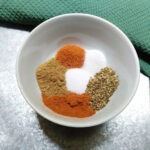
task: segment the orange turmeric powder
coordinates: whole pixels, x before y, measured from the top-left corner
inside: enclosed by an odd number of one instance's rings
[[[71,93],[66,95],[59,95],[53,96],[49,98],[47,98],[42,92],[42,96],[44,104],[49,108],[55,112],[66,116],[81,118],[87,117],[92,115],[95,114],[95,111],[89,107],[89,104],[90,96],[85,94],[80,95]]]
[[[67,45],[63,47],[57,52],[56,56],[56,60],[60,60],[59,61],[61,64],[62,65],[67,68],[78,68],[82,67],[82,66],[84,62],[85,55],[85,51],[84,49],[79,47],[75,45]]]

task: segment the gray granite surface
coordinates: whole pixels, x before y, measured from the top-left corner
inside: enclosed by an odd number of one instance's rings
[[[25,101],[20,92],[17,85],[15,74],[15,67],[17,51],[29,34],[29,30],[18,29],[14,26],[11,26],[2,24],[0,27],[0,150],[150,150],[150,118],[149,83],[149,79],[141,74],[140,84],[136,94],[132,101],[122,113],[115,118],[108,122],[98,126],[89,128],[77,129],[73,128],[69,128],[57,125],[46,120],[42,117],[37,114]]]

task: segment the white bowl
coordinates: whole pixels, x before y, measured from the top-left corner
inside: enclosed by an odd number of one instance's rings
[[[48,20],[38,26],[32,31],[30,35],[21,48],[18,54],[16,71],[17,79],[20,90],[22,94],[26,100],[38,114],[51,121],[58,124],[71,127],[88,127],[93,126],[104,123],[112,118],[118,114],[128,105],[135,93],[138,85],[139,79],[139,63],[137,55],[135,50],[129,39],[127,37],[121,30],[111,23],[101,18],[92,15],[84,14],[73,14],[61,15]],[[98,50],[102,52],[105,56],[107,61],[108,66],[112,67],[118,75],[120,80],[120,84],[118,88],[114,94],[111,98],[109,103],[103,109],[99,111],[93,116],[81,119],[68,117],[63,116],[56,113],[47,108],[43,103],[41,97],[41,93],[36,80],[35,72],[37,67],[44,62],[54,56],[59,48],[67,44],[74,44],[79,46],[87,50]]]

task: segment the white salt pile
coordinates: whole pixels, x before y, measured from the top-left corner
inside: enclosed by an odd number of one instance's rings
[[[68,69],[66,73],[66,83],[67,89],[71,92],[78,94],[82,94],[85,93],[86,88],[90,78],[90,74],[86,71],[82,69],[76,68],[72,69]]]
[[[91,76],[94,77],[94,75],[98,72],[103,68],[106,67],[106,59],[105,57],[100,51],[96,50],[87,50],[85,54],[85,58],[84,63],[82,69],[90,73]]]
[[[106,67],[106,61],[105,57],[100,51],[94,50],[89,50],[91,51],[86,51],[85,56],[85,58],[83,66],[80,68],[78,68],[68,69],[66,73],[66,86],[69,91],[77,94],[81,94],[85,93],[86,88],[89,81],[90,77],[95,77],[93,76],[103,68]]]

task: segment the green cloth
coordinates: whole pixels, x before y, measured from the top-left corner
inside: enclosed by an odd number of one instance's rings
[[[78,12],[92,14],[106,19],[114,24],[120,28],[130,39],[134,45],[137,51],[140,61],[141,71],[145,74],[150,77],[150,0],[0,0],[0,20],[4,20],[4,21],[22,24],[31,25],[37,25],[47,19],[61,14],[72,13]]]

